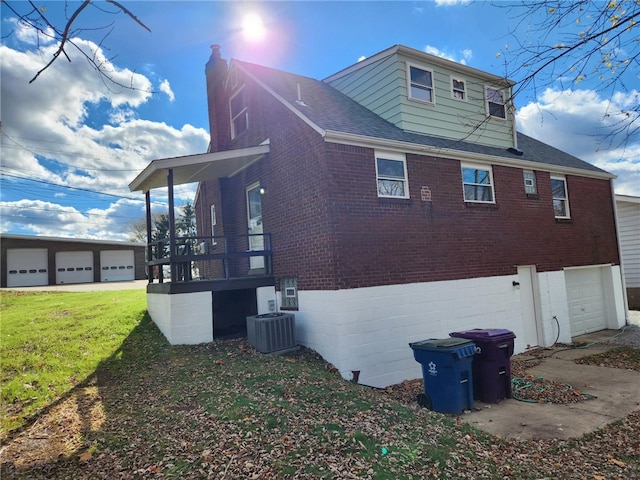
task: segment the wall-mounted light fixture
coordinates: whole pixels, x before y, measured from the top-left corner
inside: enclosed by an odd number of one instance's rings
[[[264,195],[266,193],[266,189],[264,187],[260,187],[259,191],[260,195]]]
[[[520,283],[514,280],[512,283],[513,286],[517,289],[521,288],[520,287]]]

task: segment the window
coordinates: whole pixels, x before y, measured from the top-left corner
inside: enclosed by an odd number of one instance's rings
[[[216,226],[217,222],[216,215],[216,210],[215,205],[212,204],[210,207],[211,221],[211,226],[212,244],[214,245],[218,244],[215,237],[216,233]]]
[[[248,120],[247,107],[245,95],[245,89],[244,86],[230,98],[231,131],[232,140],[248,129]]]
[[[533,195],[537,194],[537,189],[535,172],[531,171],[523,171],[523,176],[525,191],[525,193],[529,195]]]
[[[426,102],[434,103],[433,82],[433,71],[423,69],[413,66],[409,66],[409,98]]]
[[[556,218],[570,218],[567,189],[566,180],[564,177],[551,176],[551,182],[552,192],[554,212]]]
[[[406,160],[404,154],[400,154],[376,152],[376,168],[378,197],[409,198],[406,168]]]
[[[465,82],[463,79],[451,77],[452,98],[459,100],[466,100],[466,95]]]
[[[464,194],[464,200],[467,202],[473,202],[494,203],[494,194],[491,167],[475,165],[462,164],[462,178]]]
[[[489,116],[504,119],[506,119],[506,109],[505,105],[504,92],[490,87],[486,87],[487,109],[487,113]]]

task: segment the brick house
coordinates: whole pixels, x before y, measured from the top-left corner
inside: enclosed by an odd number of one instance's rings
[[[471,328],[508,328],[516,334],[516,353],[536,345],[545,346],[588,332],[625,325],[625,311],[611,174],[516,131],[511,96],[512,83],[500,77],[402,46],[391,47],[321,81],[236,60],[226,63],[215,45],[206,70],[211,139],[209,154],[153,161],[129,186],[145,192],[169,184],[199,181],[195,204],[199,237],[191,240],[198,252],[179,252],[179,240],[169,250],[180,255],[172,260],[198,264],[198,282],[172,272],[171,282],[148,285],[149,312],[172,343],[208,342],[216,335],[216,323],[242,325],[246,315],[284,309],[295,312],[297,341],[319,352],[348,379],[358,376],[360,383],[381,387],[421,375],[407,343]]]

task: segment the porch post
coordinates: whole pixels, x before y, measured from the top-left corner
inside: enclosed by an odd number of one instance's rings
[[[146,218],[147,244],[147,262],[153,261],[152,231],[151,212],[150,189],[145,194]],[[147,265],[146,269],[147,271],[148,283],[153,283],[154,272],[153,272],[154,266]]]
[[[176,253],[175,223],[174,200],[174,196],[173,169],[169,167],[167,175],[168,196],[169,208],[169,230],[170,250],[169,254],[171,273],[171,281],[174,285],[177,281],[177,268],[173,261],[173,259]]]

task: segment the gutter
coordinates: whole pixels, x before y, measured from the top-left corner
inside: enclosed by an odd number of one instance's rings
[[[618,176],[604,172],[597,172],[568,167],[563,167],[519,159],[510,159],[506,157],[464,151],[446,148],[421,145],[413,143],[327,130],[324,134],[324,142],[330,142],[370,148],[382,148],[423,155],[431,155],[444,157],[461,161],[486,163],[487,164],[547,171],[553,174],[566,174],[585,177],[613,180]]]

